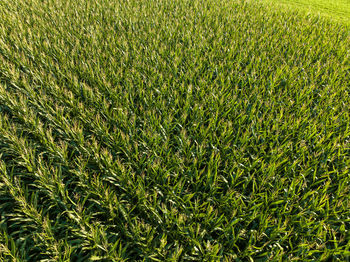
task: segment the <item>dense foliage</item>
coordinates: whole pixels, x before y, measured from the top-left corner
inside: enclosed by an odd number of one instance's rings
[[[292,8],[304,13],[305,14],[319,15],[333,21],[334,22],[338,22],[350,26],[350,0],[261,0],[265,2],[271,5],[271,4],[280,5],[279,9],[280,8]]]
[[[0,261],[242,261],[291,260],[312,261],[325,259],[342,260],[349,259],[350,237],[350,46],[349,28],[315,17],[307,17],[252,2],[224,0],[29,0],[1,0],[0,5]]]

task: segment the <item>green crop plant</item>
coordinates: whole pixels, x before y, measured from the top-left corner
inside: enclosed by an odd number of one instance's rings
[[[300,11],[309,15],[313,16],[317,15],[337,23],[350,25],[350,0],[249,0],[252,1],[261,1],[260,3],[266,2],[270,5],[274,5],[281,9],[285,9],[288,8]]]
[[[1,0],[0,5],[0,261],[323,261],[344,261],[350,257],[350,38],[348,24],[263,4],[254,1],[200,0]]]

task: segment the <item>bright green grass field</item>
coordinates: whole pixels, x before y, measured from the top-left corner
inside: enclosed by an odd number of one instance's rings
[[[297,9],[312,15],[320,15],[331,20],[349,25],[350,25],[350,0],[263,0],[275,4],[281,4],[279,8],[290,8]]]
[[[350,255],[350,47],[349,28],[318,15],[307,15],[250,1],[209,0],[0,0],[0,261],[300,261],[346,261]]]

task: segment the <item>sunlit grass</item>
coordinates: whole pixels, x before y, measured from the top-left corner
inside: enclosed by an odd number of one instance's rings
[[[350,0],[254,0],[256,1],[267,2],[267,3],[276,5],[280,8],[284,9],[288,8],[301,11],[303,13],[308,14],[312,16],[318,15],[331,21],[350,26]]]

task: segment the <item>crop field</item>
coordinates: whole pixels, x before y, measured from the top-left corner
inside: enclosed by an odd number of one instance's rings
[[[210,0],[0,0],[0,261],[300,261],[348,261],[350,254],[350,28],[348,23],[334,22],[316,14],[310,15],[253,1]]]
[[[344,23],[350,25],[350,0],[254,0],[257,1],[264,1],[270,3],[276,4],[283,8],[288,8],[297,9],[301,11],[305,12],[309,14],[316,15],[316,14],[336,22]]]

